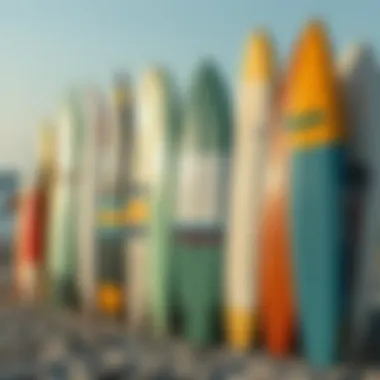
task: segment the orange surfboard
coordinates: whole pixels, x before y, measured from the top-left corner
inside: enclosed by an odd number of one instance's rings
[[[288,159],[288,149],[285,131],[281,124],[281,105],[278,101],[278,108],[269,137],[264,197],[263,202],[261,229],[261,253],[260,262],[261,322],[264,334],[265,343],[270,353],[276,356],[283,356],[289,352],[292,343],[294,324],[294,307],[292,279],[288,203],[287,199],[289,174]]]

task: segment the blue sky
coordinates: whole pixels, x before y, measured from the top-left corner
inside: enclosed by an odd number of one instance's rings
[[[135,80],[141,71],[152,63],[165,64],[170,68],[184,87],[189,74],[195,63],[204,56],[213,56],[221,66],[232,87],[241,54],[242,43],[248,32],[258,26],[266,26],[273,34],[282,58],[286,59],[291,43],[305,20],[312,15],[322,16],[328,22],[337,51],[342,51],[350,41],[368,40],[377,48],[380,38],[379,16],[380,12],[379,0],[211,0],[22,0],[2,0],[0,15],[0,71],[1,75],[0,98],[0,167],[15,165],[26,174],[32,171],[34,162],[36,131],[39,124],[45,117],[53,114],[63,95],[73,85],[95,83],[107,90],[115,72],[120,71],[130,72]]]

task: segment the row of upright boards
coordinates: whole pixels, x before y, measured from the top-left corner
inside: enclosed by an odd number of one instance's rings
[[[363,45],[354,46],[337,65],[323,23],[313,20],[306,25],[294,47],[287,70],[280,72],[271,40],[263,30],[253,33],[248,40],[236,89],[237,100],[233,103],[222,75],[213,62],[201,62],[195,69],[184,101],[180,102],[179,92],[169,72],[161,67],[147,71],[133,92],[127,77],[117,78],[111,109],[98,90],[73,91],[65,101],[52,128],[44,128],[38,177],[32,191],[28,190],[21,205],[16,257],[16,283],[20,296],[35,299],[38,295],[59,305],[76,303],[85,310],[99,309],[112,316],[125,313],[130,327],[139,330],[148,328],[160,337],[176,330],[196,345],[209,344],[222,335],[234,349],[247,350],[255,346],[259,335],[271,354],[283,356],[292,352],[296,338],[301,341],[302,351],[312,365],[325,368],[339,358],[340,343],[350,347],[353,357],[363,349],[370,313],[380,306],[379,260],[376,255],[380,223],[380,190],[378,185],[380,164],[380,106],[379,68],[371,48]]]

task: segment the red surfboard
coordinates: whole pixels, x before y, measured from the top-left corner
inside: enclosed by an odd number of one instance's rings
[[[44,246],[45,208],[46,204],[44,191],[39,187],[29,189],[22,197],[19,206],[18,225],[16,247],[16,291],[19,299],[25,301],[33,301],[41,295],[42,277],[42,273],[44,261]]]

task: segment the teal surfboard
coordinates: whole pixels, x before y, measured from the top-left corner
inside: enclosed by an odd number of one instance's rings
[[[325,369],[334,363],[337,358],[337,348],[341,325],[342,291],[342,268],[344,249],[344,199],[345,193],[344,144],[344,130],[342,120],[342,100],[339,95],[338,80],[326,32],[320,22],[310,22],[302,33],[292,58],[285,89],[284,120],[288,135],[291,149],[290,167],[291,236],[298,306],[303,347],[305,355],[311,365],[319,369]]]
[[[222,294],[221,283],[226,217],[231,125],[230,104],[227,89],[222,76],[214,63],[206,61],[199,64],[192,75],[184,111],[184,118],[179,145],[177,192],[177,206],[175,220],[176,225],[175,230],[176,235],[175,258],[176,267],[175,278],[176,289],[183,322],[184,336],[195,345],[205,345],[214,341],[217,326],[220,322],[220,314]]]

